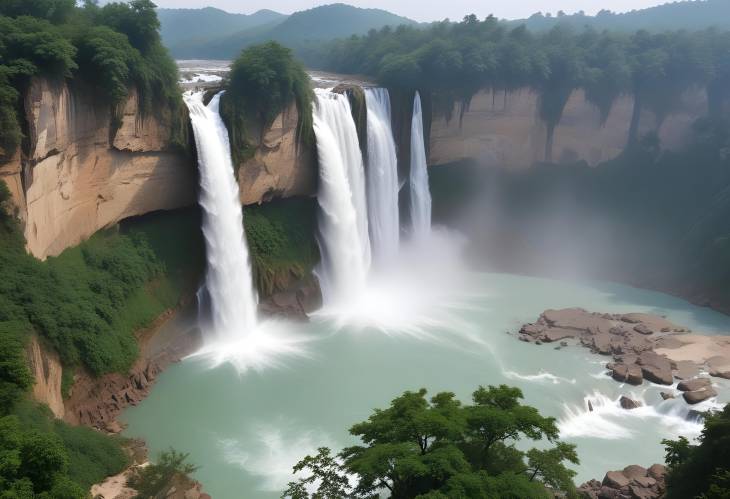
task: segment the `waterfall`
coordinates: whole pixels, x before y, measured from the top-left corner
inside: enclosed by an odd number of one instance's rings
[[[365,90],[367,112],[367,139],[368,143],[367,188],[367,201],[373,257],[377,263],[387,263],[395,258],[399,249],[399,219],[398,196],[399,191],[396,148],[391,127],[391,111],[388,90],[381,88],[369,88]]]
[[[410,211],[413,235],[415,239],[422,239],[430,233],[431,227],[431,216],[432,202],[430,192],[425,149],[424,130],[420,94],[416,91],[414,100],[411,130],[410,192]]]
[[[255,331],[257,324],[257,298],[252,285],[252,276],[244,231],[238,185],[234,175],[227,130],[219,114],[220,93],[213,98],[207,107],[203,103],[203,92],[184,96],[189,110],[197,148],[200,179],[199,203],[203,211],[203,231],[206,245],[207,267],[205,282],[206,295],[210,310],[210,318],[215,335],[215,340],[234,341],[246,338]]]
[[[370,265],[370,252],[365,192],[364,168],[356,130],[347,96],[316,88],[316,100],[314,109],[313,122],[319,159],[319,186],[317,195],[319,206],[318,241],[322,258],[316,272],[319,279],[325,304],[346,300],[356,295],[363,289]]]

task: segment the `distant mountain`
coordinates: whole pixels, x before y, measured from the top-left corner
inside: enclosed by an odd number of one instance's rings
[[[511,24],[525,24],[529,29],[537,31],[549,29],[558,24],[571,26],[578,29],[588,26],[601,30],[632,31],[643,29],[654,31],[671,30],[697,30],[711,27],[730,28],[730,0],[685,0],[618,14],[604,9],[594,16],[588,16],[582,13],[565,15],[560,12],[554,13],[549,17],[541,13],[536,14],[527,19],[507,21]]]
[[[232,59],[245,47],[254,44],[274,40],[292,48],[296,51],[312,45],[337,38],[349,37],[354,34],[365,34],[371,29],[379,29],[387,25],[394,27],[403,24],[416,24],[413,20],[393,14],[385,10],[360,8],[342,4],[331,4],[297,12],[283,19],[277,19],[267,24],[263,24],[239,31],[234,34],[228,33],[214,39],[198,43],[180,43],[168,46],[176,58],[186,58]]]
[[[250,15],[229,13],[219,9],[209,7],[200,9],[158,9],[157,13],[161,24],[161,35],[164,44],[174,53],[182,47],[189,47],[207,43],[213,40],[232,35],[239,32],[265,25],[270,27],[285,20],[288,16],[269,10],[260,10]]]

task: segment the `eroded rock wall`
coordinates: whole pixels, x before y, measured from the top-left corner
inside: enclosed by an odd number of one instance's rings
[[[34,378],[34,382],[32,393],[35,400],[48,406],[56,418],[64,418],[65,412],[61,388],[62,382],[62,366],[58,355],[54,350],[43,348],[40,343],[37,337],[33,336],[27,347],[27,353],[28,363]]]
[[[317,164],[311,147],[297,141],[298,110],[293,102],[289,107],[277,116],[273,122],[265,131],[253,157],[243,162],[238,168],[238,177],[241,200],[246,205],[265,202],[275,198],[281,198],[297,196],[312,196],[316,195],[317,175]]]
[[[18,208],[18,216],[24,224],[28,251],[40,259],[55,255],[87,238],[100,229],[112,225],[122,219],[152,211],[173,209],[194,204],[197,178],[194,162],[186,154],[168,148],[171,129],[170,117],[162,113],[143,113],[140,108],[137,91],[130,91],[116,134],[109,131],[112,122],[110,109],[93,98],[90,90],[44,79],[33,79],[24,97],[27,129],[26,147],[11,162],[0,165],[0,177],[7,182]]]
[[[476,95],[460,121],[460,105],[456,104],[452,118],[448,120],[441,116],[434,116],[431,128],[429,165],[439,165],[469,159],[476,160],[483,165],[516,168],[528,167],[536,162],[544,160],[546,128],[538,115],[538,95],[528,88],[510,93],[483,91]],[[605,124],[601,125],[598,110],[586,100],[582,89],[571,95],[560,123],[556,129],[553,153],[554,160],[561,162],[583,160],[592,166],[615,157],[625,148],[633,109],[633,97],[624,95],[615,103]],[[658,129],[662,148],[672,150],[681,147],[688,136],[692,123],[707,112],[706,92],[697,90],[685,94],[674,113],[666,118]],[[643,134],[657,129],[657,119],[651,111],[643,111],[639,133]]]

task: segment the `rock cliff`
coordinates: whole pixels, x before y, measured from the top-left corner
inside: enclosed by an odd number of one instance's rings
[[[431,127],[429,165],[440,165],[468,159],[478,161],[481,165],[518,168],[527,167],[544,159],[546,128],[538,115],[538,95],[529,88],[510,93],[483,91],[478,93],[460,118],[460,104],[455,104],[453,115],[449,120],[442,116],[434,116]],[[555,133],[554,160],[561,162],[583,160],[593,166],[617,156],[626,145],[633,107],[633,98],[625,95],[616,101],[605,124],[601,125],[597,108],[585,100],[583,90],[572,93]],[[672,150],[681,147],[693,122],[706,113],[707,101],[705,92],[693,91],[685,94],[674,112],[663,120],[658,133],[662,148]],[[640,134],[657,130],[657,118],[649,111],[643,111],[640,122]]]
[[[312,196],[316,194],[317,176],[316,159],[309,146],[297,142],[297,133],[298,113],[296,105],[293,103],[275,118],[273,122],[261,135],[261,140],[252,158],[246,160],[239,165],[238,177],[241,200],[246,205],[260,203],[276,198],[299,196]]]
[[[194,203],[197,178],[195,167],[189,156],[168,147],[172,128],[169,109],[143,114],[136,90],[131,91],[121,113],[116,131],[111,129],[113,121],[110,108],[93,99],[93,91],[80,85],[34,78],[24,96],[26,139],[23,149],[10,162],[0,165],[0,178],[7,182],[18,208],[18,215],[23,223],[28,250],[38,258],[56,255],[68,247],[78,243],[100,229],[112,225],[122,219],[152,211],[178,208]]]

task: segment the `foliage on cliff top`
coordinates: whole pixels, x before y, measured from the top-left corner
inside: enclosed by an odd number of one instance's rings
[[[261,136],[277,115],[283,111],[292,103],[296,104],[298,115],[297,140],[310,145],[313,140],[312,117],[313,93],[309,77],[301,63],[294,59],[291,50],[275,42],[271,42],[246,48],[233,63],[221,105],[221,112],[228,128],[232,147],[237,162],[260,143]]]
[[[456,102],[461,103],[461,111],[468,108],[472,96],[481,89],[507,92],[525,87],[534,89],[540,95],[540,115],[550,129],[558,124],[570,94],[576,89],[584,88],[588,100],[600,110],[601,121],[605,122],[616,99],[623,94],[634,94],[637,120],[642,109],[649,109],[657,115],[659,123],[676,107],[682,93],[693,86],[707,88],[710,95],[710,110],[722,110],[730,100],[730,33],[717,31],[651,33],[639,31],[632,34],[601,32],[589,29],[578,31],[559,25],[546,32],[532,33],[523,26],[508,28],[491,16],[481,21],[471,14],[459,23],[441,22],[424,29],[406,26],[390,27],[331,43],[324,48],[317,67],[342,73],[371,75],[384,85],[434,93],[447,102],[442,111],[449,118]],[[638,139],[636,126],[630,132],[632,145]]]
[[[161,43],[158,31],[159,27],[154,4],[148,0],[134,0],[128,3],[113,2],[100,7],[93,0],[87,0],[82,7],[76,7],[74,0],[7,0],[0,3],[0,147],[2,156],[10,157],[19,145],[22,135],[18,117],[21,113],[18,96],[32,76],[43,76],[56,79],[78,78],[90,84],[91,88],[114,109],[125,101],[130,87],[134,86],[139,90],[141,112],[152,111],[152,102],[171,109],[173,122],[178,119],[177,111],[183,107],[177,83],[177,67]]]
[[[523,395],[519,389],[501,385],[480,388],[473,393],[471,405],[463,404],[451,392],[441,392],[427,400],[425,388],[415,392],[407,391],[392,401],[388,409],[376,409],[368,420],[351,426],[350,433],[361,440],[362,444],[346,448],[334,459],[328,448],[320,448],[317,456],[308,456],[295,466],[294,472],[309,471],[309,476],[292,483],[282,497],[297,499],[332,497],[369,499],[377,497],[382,489],[387,489],[393,499],[418,497],[441,498],[452,497],[545,498],[554,496],[547,490],[561,491],[568,497],[577,497],[572,479],[575,474],[563,462],[578,463],[575,446],[558,441],[558,431],[554,418],[544,417],[534,408],[521,403]],[[546,439],[556,445],[551,449],[522,451],[515,448],[515,442],[523,438],[534,440]],[[310,496],[309,488],[316,486],[318,491]]]

